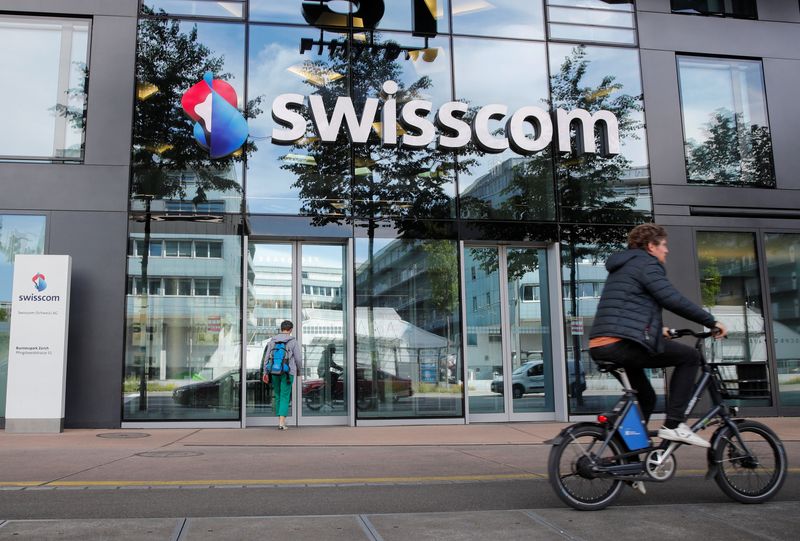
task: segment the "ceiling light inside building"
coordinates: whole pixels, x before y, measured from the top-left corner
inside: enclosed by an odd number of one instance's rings
[[[495,8],[494,5],[484,0],[453,0],[452,7],[452,12],[454,16],[477,12]]]

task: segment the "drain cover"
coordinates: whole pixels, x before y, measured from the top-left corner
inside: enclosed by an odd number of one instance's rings
[[[114,439],[132,439],[148,437],[151,435],[147,433],[138,432],[136,433],[105,433],[97,434],[97,437],[103,438]]]
[[[146,457],[153,458],[170,458],[191,457],[200,456],[204,454],[202,452],[184,451],[152,451],[150,452],[136,453],[136,456]]]

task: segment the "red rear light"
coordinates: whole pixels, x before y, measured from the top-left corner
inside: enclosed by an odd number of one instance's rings
[[[601,424],[605,424],[608,422],[608,418],[605,415],[601,414],[597,416],[597,421]]]

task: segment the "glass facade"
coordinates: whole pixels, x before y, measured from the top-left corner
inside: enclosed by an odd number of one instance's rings
[[[147,232],[131,232],[128,262],[128,290],[126,306],[127,325],[123,390],[123,420],[236,420],[240,419],[241,355],[241,239],[234,235],[204,234],[150,233],[146,223]],[[248,396],[260,391],[261,381],[252,382],[248,374]]]
[[[45,247],[46,221],[45,216],[25,215],[0,215],[0,418],[5,417],[9,351],[9,340],[13,277],[13,263],[15,255],[43,254]]]
[[[381,418],[397,418],[452,417],[463,415],[463,387],[459,381],[461,372],[460,317],[458,290],[458,256],[456,243],[449,240],[398,240],[359,238],[355,244],[355,260],[356,402],[358,419]]]
[[[89,41],[91,22],[87,20],[1,15],[0,20],[0,47],[6,51],[15,51],[0,58],[0,70],[10,81],[0,87],[0,102],[4,120],[13,130],[5,129],[0,134],[0,159],[83,161],[84,131],[89,69]]]
[[[769,289],[771,301],[770,307],[778,390],[781,405],[789,407],[800,405],[800,292],[797,279],[800,272],[800,234],[780,233],[767,233],[765,237],[766,269],[769,280]]]
[[[677,56],[683,121],[687,178],[690,183],[766,187],[775,187],[772,148],[761,61],[687,56]]]
[[[728,340],[706,341],[706,357],[709,362],[717,363],[724,378],[733,381],[739,380],[737,397],[752,398],[751,405],[771,405],[767,358],[767,339],[758,259],[756,251],[756,236],[752,233],[716,232],[699,231],[697,235],[697,247],[702,303],[704,307],[728,327]]]
[[[356,420],[463,417],[467,397],[473,414],[554,414],[556,394],[564,391],[555,385],[550,321],[552,301],[545,249],[501,242],[572,243],[568,223],[633,225],[652,215],[638,52],[633,48],[547,42],[545,36],[568,42],[576,29],[592,30],[592,40],[634,45],[631,3],[607,4],[590,1],[351,3],[289,5],[275,2],[146,1],[140,21],[130,210],[133,224],[129,261],[125,420],[235,419],[237,381],[210,383],[233,370],[247,374],[244,413],[251,421],[272,416],[269,387],[260,382],[258,372],[264,347],[282,319],[295,319],[306,363],[295,394],[304,403],[289,414],[295,418],[355,416]],[[200,317],[232,318],[244,289],[247,354],[229,355],[241,342],[216,344],[196,354]],[[231,232],[209,239],[210,224],[237,223],[240,215],[246,225],[304,219],[302,236],[280,239],[259,224],[243,258]],[[220,121],[206,110],[217,106],[247,122],[248,139],[231,153],[214,157]],[[547,109],[609,111],[617,122],[567,120],[571,146],[555,140]],[[214,405],[188,401],[159,406],[156,393],[212,386]],[[333,225],[354,238],[354,268],[347,268],[345,246],[319,244]],[[204,309],[182,320],[180,302],[201,302]],[[476,277],[460,289],[460,266],[475,267]],[[578,371],[570,392],[583,393],[586,373]],[[245,266],[246,286],[237,290],[236,269]],[[355,286],[351,309],[344,291],[349,276]],[[355,344],[347,344],[347,321],[353,321]],[[462,308],[466,317],[466,353],[462,352]],[[141,223],[158,226],[146,241]],[[618,128],[619,151],[612,151],[613,128]],[[458,240],[484,243],[459,250]],[[192,101],[199,88],[212,97]],[[585,9],[596,14],[594,23],[585,17]],[[219,255],[229,265],[216,270]],[[580,283],[581,291],[599,284]]]

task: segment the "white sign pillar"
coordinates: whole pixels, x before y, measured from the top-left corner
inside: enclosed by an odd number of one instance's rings
[[[65,393],[71,271],[71,257],[58,255],[17,255],[14,262],[13,292],[11,310],[6,411],[6,432],[62,432],[65,413]]]

